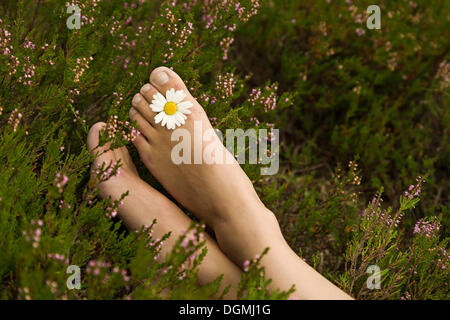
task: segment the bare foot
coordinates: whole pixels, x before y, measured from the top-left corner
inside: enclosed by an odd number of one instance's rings
[[[114,201],[119,200],[124,192],[129,192],[119,209],[118,215],[129,229],[135,230],[147,225],[151,225],[154,219],[158,219],[153,228],[153,238],[160,238],[168,232],[172,233],[162,246],[160,259],[164,259],[167,253],[169,253],[176,241],[182,234],[182,230],[187,230],[193,222],[176,205],[159,192],[140,179],[128,151],[125,147],[109,150],[109,144],[99,147],[99,132],[106,124],[97,122],[90,130],[87,141],[88,149],[98,155],[93,164],[94,168],[100,166],[103,162],[107,164],[121,162],[120,173],[99,184],[100,196],[104,198],[111,197]],[[227,285],[231,283],[232,287],[226,298],[235,298],[237,286],[240,280],[241,270],[222,253],[217,244],[210,236],[206,234],[206,245],[208,252],[199,268],[199,278],[202,284],[208,283],[216,279],[220,274],[224,274],[221,290]]]
[[[164,110],[169,116],[178,110],[184,114],[175,121],[191,134],[191,149],[195,154],[194,141],[202,139],[204,133],[212,128],[205,111],[191,95],[180,77],[170,69],[160,66],[150,74],[150,83],[143,86],[139,93],[135,95],[132,102],[133,106],[130,110],[130,118],[138,123],[142,134],[134,143],[144,164],[172,196],[185,207],[213,228],[219,245],[228,257],[242,266],[245,260],[253,258],[269,246],[270,252],[262,261],[267,277],[273,280],[271,289],[287,290],[294,284],[297,290],[292,297],[302,299],[345,299],[349,297],[309,266],[292,251],[283,238],[279,225],[273,213],[264,206],[258,197],[251,182],[235,160],[228,164],[206,164],[175,164],[171,156],[173,147],[180,142],[172,140],[172,131],[162,125],[174,128],[174,119],[166,123],[159,114]],[[229,159],[229,153],[216,135],[207,143],[203,143],[203,148],[209,148]],[[174,92],[182,90],[183,102],[189,102],[182,105],[174,105]],[[158,100],[165,104],[158,107],[153,107]],[[186,106],[190,104],[193,106],[186,113]],[[196,130],[197,124],[201,122],[201,130]],[[166,102],[161,96],[168,97]]]
[[[172,148],[180,142],[170,139],[173,132],[154,119],[158,112],[153,112],[149,106],[159,93],[165,97],[168,89],[183,90],[186,96],[183,101],[191,102],[192,106],[184,124],[181,128],[188,130],[191,136],[192,158],[194,158],[194,139],[201,139],[207,130],[212,130],[211,124],[204,110],[200,105],[191,95],[180,77],[173,71],[164,67],[160,67],[151,72],[150,83],[143,86],[139,93],[135,95],[132,102],[133,106],[130,111],[130,118],[136,121],[142,134],[134,143],[144,164],[169,193],[182,205],[213,228],[219,244],[226,254],[237,263],[241,264],[247,259],[264,250],[264,246],[260,245],[249,248],[242,248],[241,243],[251,239],[262,230],[273,238],[283,239],[277,222],[272,212],[266,209],[257,195],[250,180],[216,135],[208,142],[203,142],[202,155],[205,148],[216,149],[217,154],[223,154],[222,164],[193,164],[195,159],[189,164],[184,163],[176,164],[171,160]],[[231,158],[231,164],[224,161]],[[235,237],[238,232],[240,237]],[[197,129],[200,125],[201,131]]]

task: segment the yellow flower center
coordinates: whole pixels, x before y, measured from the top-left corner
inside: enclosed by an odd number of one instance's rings
[[[166,114],[171,115],[175,114],[177,110],[177,106],[176,103],[172,102],[167,102],[164,107],[164,110]]]

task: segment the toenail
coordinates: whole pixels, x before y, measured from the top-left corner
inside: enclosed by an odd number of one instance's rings
[[[142,92],[148,92],[151,88],[150,84],[145,84],[142,88]]]
[[[140,94],[136,94],[133,99],[133,103],[136,104],[140,102],[141,101],[141,97]]]
[[[153,79],[156,84],[161,86],[162,85],[166,84],[168,82],[169,78],[166,72],[162,71],[160,71],[155,75],[154,75]]]
[[[137,111],[137,110],[133,108],[131,108],[129,112],[131,114],[129,115],[133,115],[138,112]]]

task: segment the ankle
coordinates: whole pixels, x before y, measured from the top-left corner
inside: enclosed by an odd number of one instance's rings
[[[246,260],[251,259],[260,254],[268,247],[271,252],[287,246],[275,215],[260,202],[255,203],[251,206],[247,206],[236,212],[227,215],[226,218],[217,221],[213,227],[219,244],[226,253],[232,255],[235,262],[241,264]],[[241,252],[228,252],[227,248],[236,248],[241,247]]]
[[[253,221],[259,219],[264,219],[268,215],[273,215],[273,213],[268,209],[265,206],[257,196],[250,196],[241,197],[240,195],[236,195],[232,200],[222,202],[215,208],[216,212],[215,217],[216,219],[215,224],[222,224],[224,223],[232,225],[236,223],[237,225],[241,225],[245,221]]]

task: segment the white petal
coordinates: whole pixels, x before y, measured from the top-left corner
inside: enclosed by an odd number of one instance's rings
[[[186,110],[192,107],[194,105],[189,101],[184,101],[177,104],[177,108],[181,111],[182,110]]]
[[[180,126],[180,125],[185,123],[185,119],[183,117],[187,118],[186,117],[186,116],[180,112],[176,112],[175,115],[174,115],[177,122],[177,125]]]
[[[186,93],[182,90],[177,90],[179,91],[176,91],[173,98],[174,98],[174,102],[178,104],[179,103],[186,97]]]
[[[155,103],[155,100],[160,102],[163,105],[165,105],[167,102],[166,98],[160,93],[159,92],[153,96],[154,101],[153,99],[152,103]]]
[[[175,129],[177,125],[179,125],[176,119],[175,118],[171,119],[173,120],[172,123],[172,129]]]
[[[167,101],[174,102],[175,102],[175,90],[176,89],[172,88],[166,91],[166,97]]]
[[[157,114],[154,119],[155,119],[155,123],[157,124],[157,123],[161,122],[165,115],[165,112],[161,112]]]
[[[167,115],[165,115],[162,120],[161,125],[164,127],[166,124],[168,120],[168,119]]]
[[[150,105],[149,106],[153,112],[160,112],[164,110],[164,105],[159,102],[155,102],[157,103],[153,103]]]
[[[168,128],[170,129],[172,125],[173,121],[172,116],[167,116],[167,128]]]
[[[179,110],[181,113],[186,114],[191,114],[191,111],[187,109],[182,109],[184,110]]]

